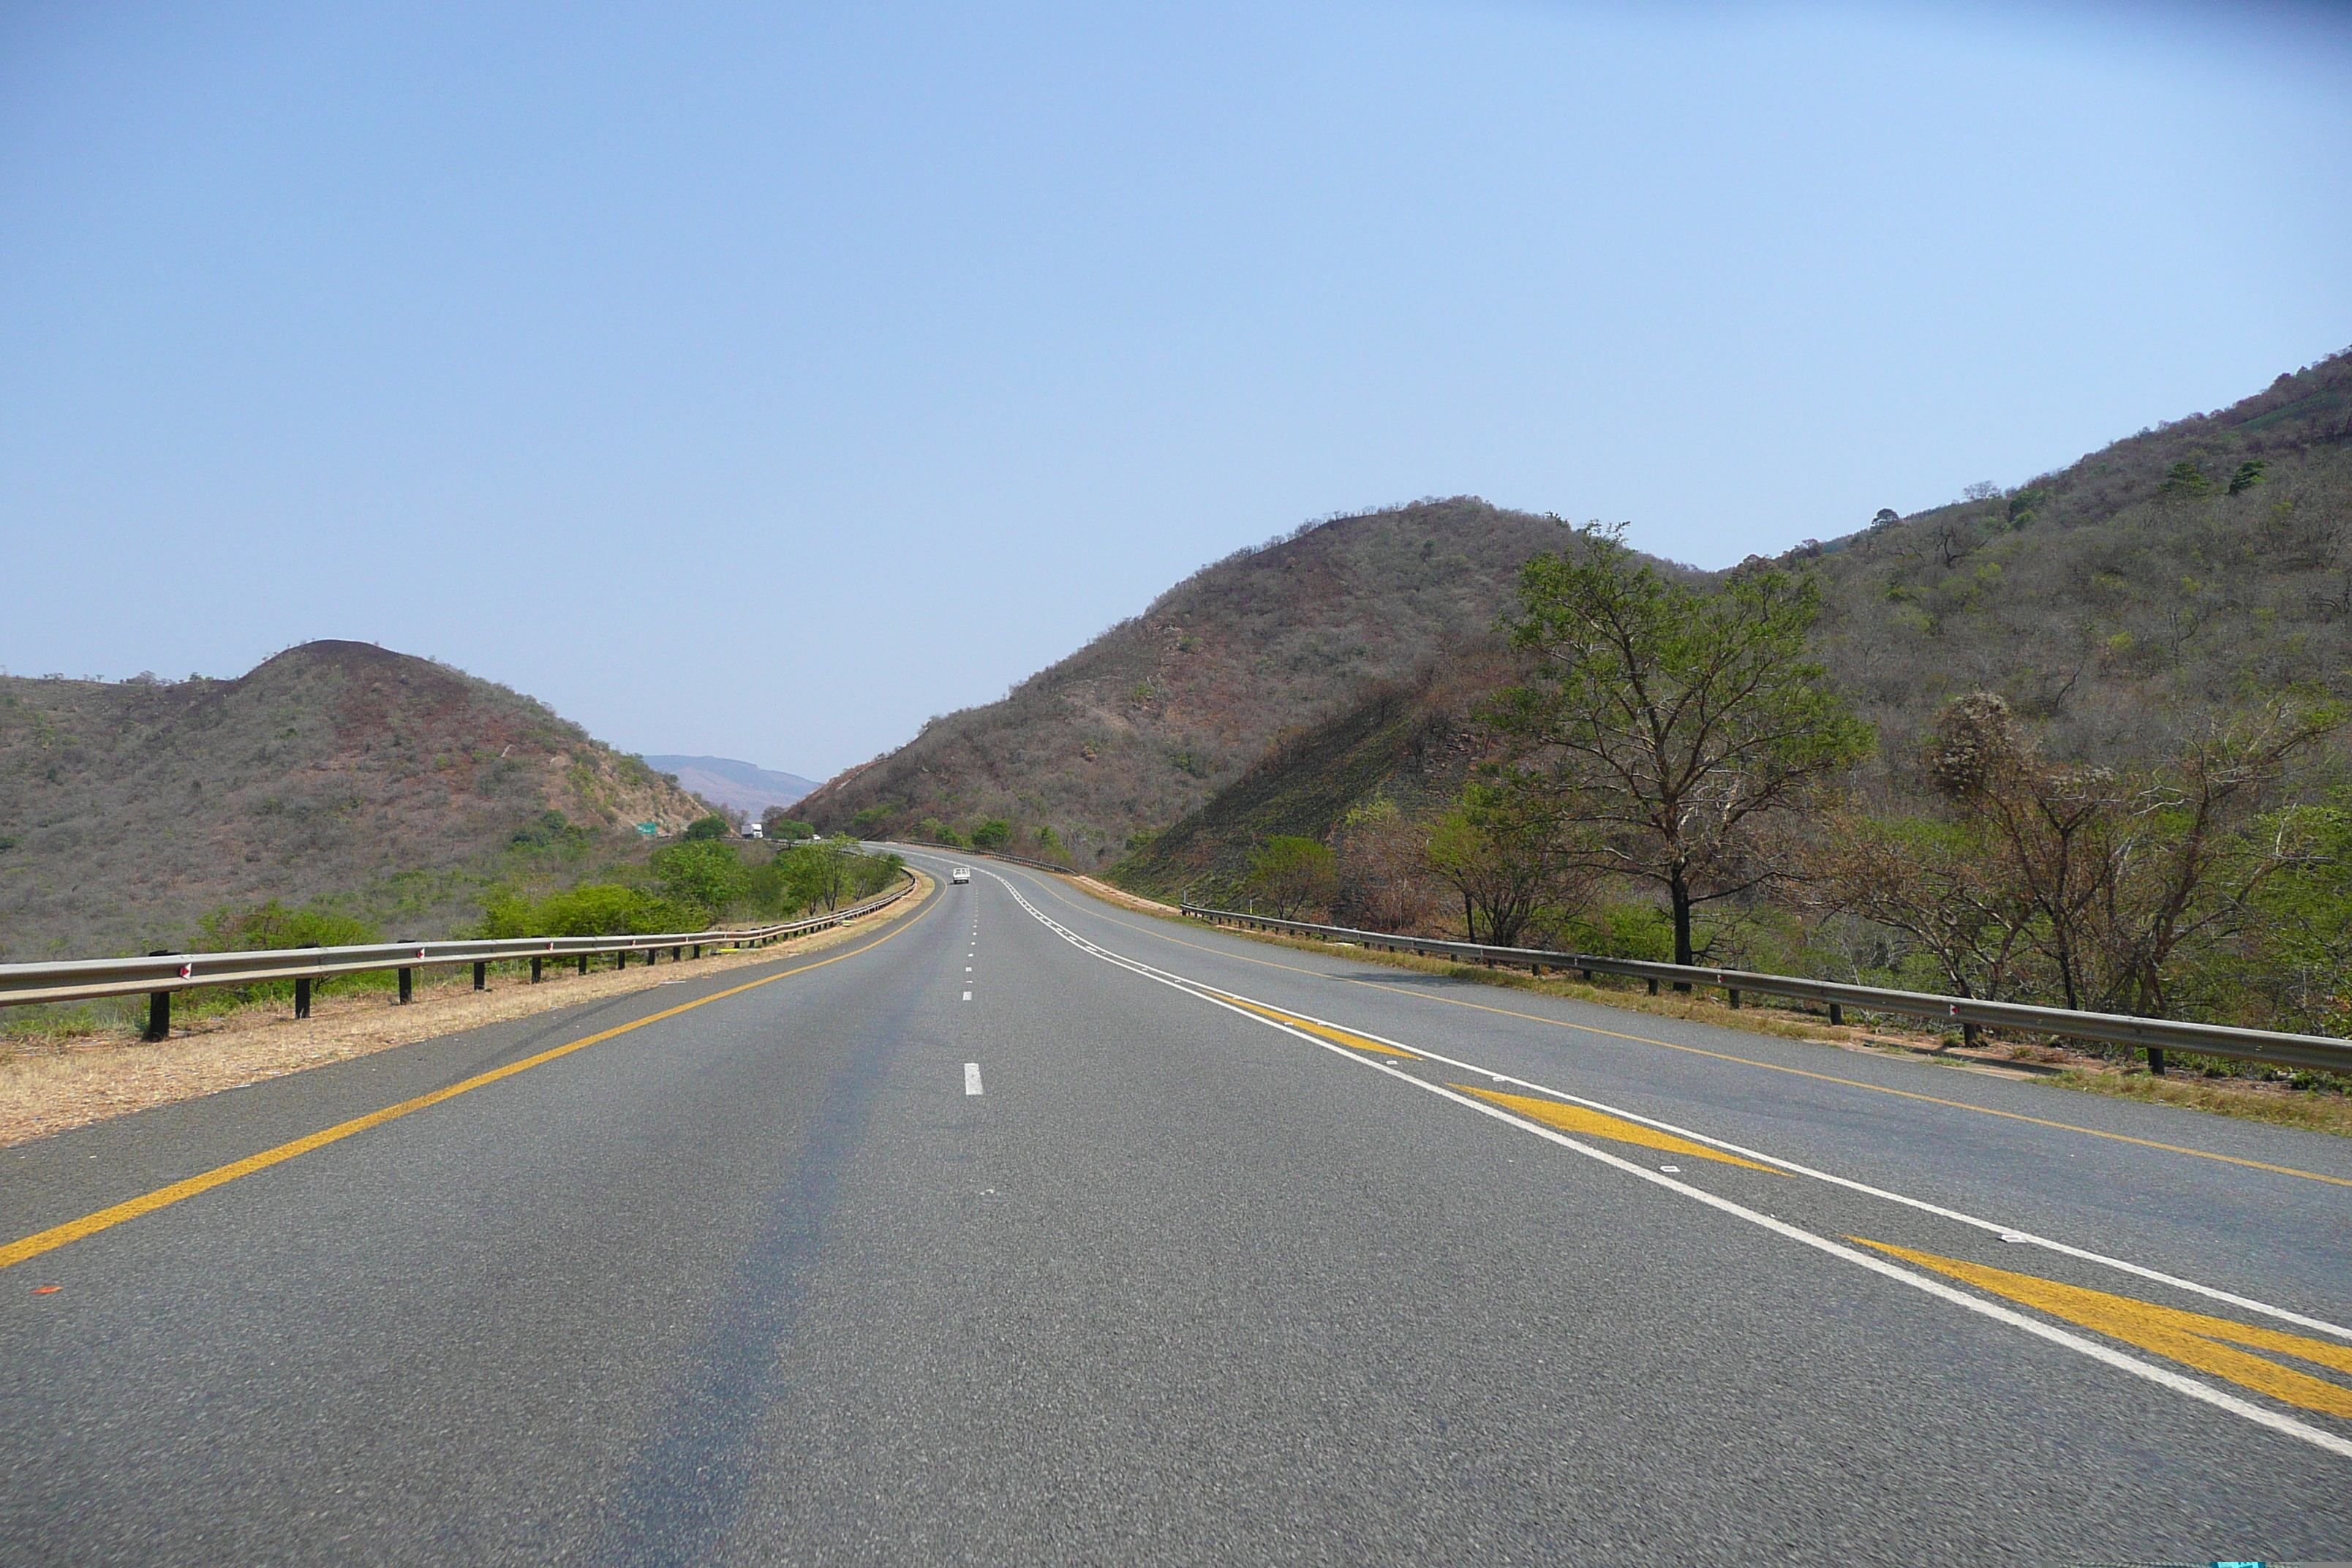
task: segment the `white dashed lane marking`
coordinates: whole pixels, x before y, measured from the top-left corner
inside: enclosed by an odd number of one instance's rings
[[[964,1068],[964,1082],[965,1091],[968,1096],[981,1096],[983,1092],[980,1068],[978,1063],[965,1063]]]

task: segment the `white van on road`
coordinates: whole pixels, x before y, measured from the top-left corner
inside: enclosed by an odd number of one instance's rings
[[[971,868],[960,866],[952,868],[950,880],[954,884],[968,884],[971,877]]]

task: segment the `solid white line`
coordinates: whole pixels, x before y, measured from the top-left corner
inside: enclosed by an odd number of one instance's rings
[[[979,1096],[983,1093],[980,1068],[978,1063],[965,1063],[964,1068],[964,1080],[965,1093],[969,1096]]]
[[[992,872],[1028,913],[1065,940],[1104,961],[1202,1000],[1474,1111],[1502,1121],[1591,1159],[1940,1300],[2344,1458],[2352,1458],[2352,1441],[2236,1397],[2189,1378],[1981,1299],[1964,1294],[1941,1281],[1810,1232],[1576,1140],[1503,1109],[1418,1079],[1336,1042],[1328,1041],[1236,1004],[1251,1000],[1111,952],[1057,922],[1033,905],[1010,882]],[[1343,1025],[1327,1025],[1454,1066],[1465,1065]],[[1293,1009],[1276,1008],[1296,1017],[1324,1024]]]

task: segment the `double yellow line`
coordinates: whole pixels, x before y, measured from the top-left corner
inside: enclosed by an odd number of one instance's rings
[[[702,997],[556,1047],[216,1168],[1,1247],[1,1269],[347,1138],[598,1044],[715,1002],[866,952],[912,927],[912,919],[863,946]],[[934,898],[914,918],[919,920],[939,902]]]

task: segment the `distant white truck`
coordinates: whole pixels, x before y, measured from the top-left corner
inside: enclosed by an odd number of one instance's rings
[[[959,865],[951,869],[951,884],[968,884],[971,878],[971,868]]]
[[[763,839],[765,836],[763,823],[758,820],[748,820],[740,830],[743,837],[755,840]]]

